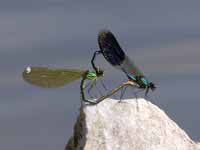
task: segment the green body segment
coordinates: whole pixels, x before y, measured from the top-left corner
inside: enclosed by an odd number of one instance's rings
[[[87,79],[89,80],[93,80],[97,78],[97,75],[95,71],[89,71],[86,76]]]

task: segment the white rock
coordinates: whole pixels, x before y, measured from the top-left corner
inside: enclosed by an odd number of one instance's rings
[[[195,142],[193,142],[185,132],[160,109],[156,106],[150,102],[143,99],[139,99],[136,101],[135,99],[123,100],[120,104],[117,100],[107,99],[96,105],[92,106],[86,105],[81,108],[80,114],[74,129],[74,135],[68,143],[66,149],[69,150],[135,150],[200,150]]]

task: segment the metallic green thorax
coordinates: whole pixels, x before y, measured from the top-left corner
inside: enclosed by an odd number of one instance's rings
[[[97,78],[97,76],[96,72],[92,71],[89,71],[87,74],[86,78],[89,80],[95,80],[93,79]]]

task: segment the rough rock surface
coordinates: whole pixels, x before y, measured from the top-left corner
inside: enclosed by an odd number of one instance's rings
[[[83,106],[80,110],[80,114],[74,127],[74,133],[73,137],[69,140],[65,150],[200,150],[199,145],[192,141],[186,133],[160,109],[156,106],[150,102],[143,99],[134,100],[136,99],[123,100],[120,104],[117,100],[107,99],[96,105],[92,106],[88,105]]]
[[[198,147],[200,150],[200,143],[198,143]]]

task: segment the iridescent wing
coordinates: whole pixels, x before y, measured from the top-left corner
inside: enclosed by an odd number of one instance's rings
[[[144,76],[143,75],[139,69],[136,66],[128,57],[124,52],[117,41],[115,37],[111,32],[107,30],[102,30],[104,31],[99,32],[98,38],[98,42],[99,44],[100,50],[104,56],[107,61],[112,65],[119,69],[123,70],[127,75],[142,76]]]
[[[27,82],[33,85],[44,88],[54,88],[64,86],[64,85],[76,80],[80,78],[84,72],[84,71],[76,69],[51,69],[44,67],[27,67],[23,72],[23,79]]]

